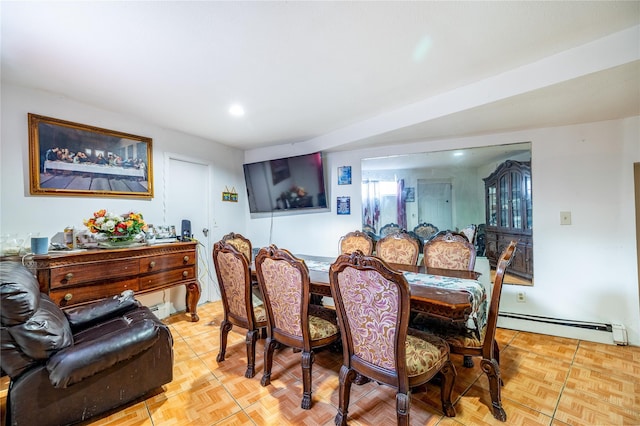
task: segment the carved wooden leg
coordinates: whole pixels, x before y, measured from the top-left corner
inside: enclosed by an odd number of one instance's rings
[[[357,375],[355,371],[348,368],[347,366],[343,365],[340,370],[339,377],[339,405],[338,412],[335,418],[335,422],[336,426],[347,426],[347,416],[350,398],[351,384]]]
[[[493,344],[493,345],[494,358],[499,366],[500,363],[500,350],[498,345],[497,340],[494,339]],[[504,382],[501,376],[500,375],[499,380],[500,386],[504,386]]]
[[[255,376],[255,349],[256,343],[258,336],[259,330],[251,330],[247,332],[246,339],[247,361],[247,369],[245,373],[245,378],[251,378]]]
[[[451,401],[452,393],[457,373],[453,364],[451,361],[447,361],[442,368],[440,372],[441,374],[441,401],[444,414],[449,417],[455,417],[455,409]]]
[[[302,409],[311,409],[312,382],[312,376],[313,352],[309,352],[303,351],[302,354],[301,364],[302,366],[303,390],[303,396],[301,404]]]
[[[409,390],[406,394],[399,392],[396,395],[397,422],[398,426],[410,426],[410,404],[411,398]]]
[[[499,365],[495,359],[490,360],[482,358],[481,367],[488,377],[490,392],[492,403],[492,408],[493,416],[497,419],[504,422],[507,417],[501,403],[500,374]]]
[[[264,369],[263,376],[261,380],[261,385],[266,386],[270,384],[270,378],[272,366],[273,356],[273,352],[277,343],[276,341],[268,337],[265,343],[264,356]]]
[[[219,353],[215,361],[220,362],[224,361],[226,351],[227,341],[227,337],[229,332],[233,326],[230,322],[225,319],[222,322],[220,328],[220,346]]]
[[[187,312],[191,314],[191,321],[195,322],[199,321],[199,317],[197,314],[197,304],[200,298],[201,292],[200,284],[197,281],[196,283],[186,284],[186,306]]]

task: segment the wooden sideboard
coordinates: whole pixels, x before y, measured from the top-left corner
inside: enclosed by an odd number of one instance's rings
[[[132,290],[137,294],[148,293],[180,285],[186,286],[186,307],[192,321],[198,321],[197,306],[202,291],[197,280],[197,242],[178,242],[173,243],[117,249],[96,249],[67,252],[51,252],[45,255],[35,255],[25,260],[25,265],[33,271],[39,282],[41,292],[47,293],[53,301],[63,308],[119,294],[125,290]]]

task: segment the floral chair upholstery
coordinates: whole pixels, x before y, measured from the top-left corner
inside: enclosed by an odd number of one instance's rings
[[[460,234],[461,234],[467,237],[467,238],[471,244],[475,244],[475,240],[476,230],[477,228],[475,224],[470,224],[460,230]]]
[[[478,335],[463,326],[454,326],[449,322],[418,315],[413,323],[416,327],[436,334],[443,338],[449,343],[452,353],[465,355],[465,362],[467,357],[476,356],[481,357],[481,369],[487,374],[492,403],[491,407],[493,416],[498,420],[505,421],[507,417],[501,403],[501,390],[502,380],[500,376],[499,359],[499,348],[495,336],[497,325],[498,311],[504,275],[513,258],[516,249],[517,241],[512,241],[502,253],[498,261],[486,323]],[[464,366],[473,367],[473,362]]]
[[[400,233],[391,234],[381,238],[376,244],[376,256],[380,258],[386,262],[393,263],[411,265],[416,265],[419,254],[419,242],[416,240],[406,232],[398,232]]]
[[[339,256],[330,269],[330,285],[342,329],[343,341],[343,362],[339,377],[339,408],[335,420],[335,425],[346,425],[351,383],[360,375],[359,380],[374,380],[397,388],[396,404],[398,425],[409,425],[410,400],[410,389],[425,383],[438,374],[442,375],[441,386],[441,398],[443,411],[446,416],[455,416],[455,410],[451,402],[451,397],[456,375],[455,369],[449,358],[449,349],[447,343],[439,337],[408,328],[410,307],[410,293],[409,286],[402,273],[392,269],[379,259],[356,252]]]
[[[384,237],[384,236],[396,233],[401,231],[402,229],[398,224],[394,223],[388,223],[380,228],[380,232],[379,234],[380,238]]]
[[[222,237],[221,241],[225,242],[234,246],[236,250],[243,254],[247,259],[250,265],[252,261],[252,246],[251,241],[240,234],[232,232]]]
[[[279,344],[302,350],[303,394],[301,405],[303,409],[311,408],[311,397],[313,350],[336,343],[340,337],[335,312],[317,305],[310,305],[310,283],[308,269],[304,261],[295,257],[289,251],[272,246],[261,249],[256,257],[256,269],[267,312],[267,338],[264,351],[264,372],[261,382],[262,386],[270,385],[270,381],[274,350]]]
[[[422,239],[423,243],[425,243],[432,237],[438,233],[439,231],[438,227],[430,223],[423,222],[414,227],[413,232],[417,235]]]
[[[475,248],[464,235],[447,231],[438,234],[430,240],[424,246],[424,263],[427,268],[437,268],[459,270],[467,270],[472,271],[475,266],[476,253]]]
[[[234,325],[247,329],[246,339],[247,363],[247,369],[244,376],[251,379],[255,374],[255,348],[259,333],[265,329],[267,324],[266,317],[266,312],[262,303],[252,297],[252,288],[250,276],[249,264],[245,255],[239,252],[232,244],[219,241],[213,247],[213,258],[224,309],[224,318],[220,326],[220,347],[217,359],[218,363],[224,361],[228,334]]]
[[[365,233],[361,231],[357,231],[350,232],[340,238],[340,254],[346,254],[351,253],[357,250],[359,250],[367,255],[372,255],[374,246],[373,241],[370,236]]]

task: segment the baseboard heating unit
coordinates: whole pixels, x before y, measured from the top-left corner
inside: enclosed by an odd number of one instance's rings
[[[501,312],[499,314],[498,326],[500,327],[551,335],[585,340],[608,344],[627,345],[628,343],[627,333],[623,324],[614,323],[612,324],[588,322],[563,319],[525,314]]]

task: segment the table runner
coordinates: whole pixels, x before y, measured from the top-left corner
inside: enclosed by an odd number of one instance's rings
[[[479,281],[467,279],[403,271],[403,274],[410,285],[418,285],[435,287],[453,290],[462,291],[469,293],[472,304],[472,311],[466,326],[471,329],[480,330],[485,325],[486,319],[487,302],[485,288]],[[323,261],[311,260],[305,260],[308,269],[311,270],[328,273],[332,263]]]

